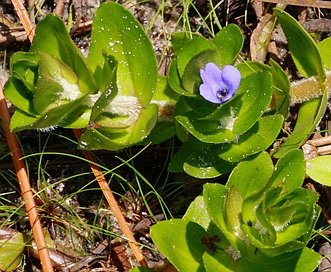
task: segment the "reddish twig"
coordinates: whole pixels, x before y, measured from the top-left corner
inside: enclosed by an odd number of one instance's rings
[[[11,132],[9,127],[10,121],[10,116],[6,101],[4,96],[1,81],[0,83],[0,98],[1,102],[0,107],[0,114],[2,118],[2,123],[6,136],[8,144],[12,157],[13,162],[16,172],[22,196],[24,201],[35,242],[39,253],[40,261],[43,271],[51,272],[54,271],[49,254],[38,213],[34,199],[33,194],[28,176],[24,163],[22,159],[22,154],[15,134]],[[30,42],[33,40],[35,33],[25,8],[20,0],[12,0],[12,3],[16,11],[29,38]]]
[[[14,164],[21,192],[25,205],[27,212],[32,231],[38,250],[41,264],[43,271],[52,272],[53,269],[49,255],[43,232],[41,223],[39,219],[37,210],[27,172],[24,163],[22,159],[22,155],[19,144],[17,140],[16,135],[10,131],[9,125],[10,121],[10,115],[8,110],[7,105],[3,92],[1,81],[0,82],[0,115],[2,119],[2,123],[5,133],[8,144],[12,157],[13,164]]]
[[[324,8],[331,9],[331,2],[329,1],[311,0],[261,0],[261,2],[266,2],[271,3],[282,4],[300,6],[305,6],[319,8]]]
[[[14,7],[18,16],[19,16],[21,22],[27,34],[30,41],[31,42],[32,42],[35,35],[35,32],[28,15],[26,10],[23,4],[20,0],[11,0]]]
[[[124,235],[128,240],[129,245],[131,248],[135,256],[139,262],[143,266],[147,266],[147,263],[135,239],[131,230],[128,225],[112,192],[104,176],[100,170],[98,166],[96,166],[96,160],[94,156],[88,151],[84,151],[85,157],[91,162],[90,165],[91,169],[94,174],[99,185],[114,215],[117,220],[120,227]],[[82,130],[75,129],[74,132],[77,139],[79,140],[82,134]]]

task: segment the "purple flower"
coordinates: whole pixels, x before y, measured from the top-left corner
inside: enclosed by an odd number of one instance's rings
[[[227,101],[232,98],[239,86],[241,81],[241,74],[239,70],[235,67],[231,65],[227,65],[221,70],[215,63],[207,63],[204,69],[200,69],[200,75],[203,82],[200,86],[199,90],[201,95],[207,100],[213,103],[221,104]]]

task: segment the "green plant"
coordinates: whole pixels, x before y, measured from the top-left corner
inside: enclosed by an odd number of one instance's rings
[[[152,228],[152,239],[180,271],[256,271],[274,271],[301,271],[304,265],[314,270],[321,256],[306,247],[320,211],[316,203],[317,195],[301,187],[306,172],[321,183],[329,183],[312,160],[306,171],[302,153],[299,149],[309,136],[325,112],[330,73],[331,61],[328,52],[330,38],[317,45],[301,26],[289,14],[275,8],[275,15],[283,28],[296,66],[305,79],[291,86],[287,74],[272,60],[269,66],[250,61],[237,63],[243,44],[243,37],[239,28],[233,24],[226,26],[210,40],[190,32],[180,32],[172,34],[172,47],[174,54],[167,78],[157,75],[157,65],[153,47],[143,29],[131,14],[117,3],[104,3],[100,7],[94,19],[89,56],[85,59],[71,40],[62,21],[55,16],[49,15],[37,25],[35,39],[29,52],[17,52],[11,59],[11,77],[5,87],[5,95],[17,108],[12,118],[11,130],[37,129],[48,131],[58,126],[85,130],[77,146],[84,150],[106,149],[117,150],[137,144],[160,143],[175,135],[184,143],[173,157],[169,167],[170,172],[185,172],[197,178],[211,178],[232,172],[226,185],[205,184],[203,194],[192,203],[183,219],[175,219],[158,224]],[[295,129],[282,145],[271,154],[266,152],[278,137],[291,104],[305,101],[300,109]],[[273,159],[278,159],[276,166],[272,164],[271,155]],[[306,85],[313,91],[306,95]],[[145,179],[137,170],[135,175]],[[134,168],[123,159],[123,164]],[[93,166],[99,166],[91,159]]]
[[[93,26],[91,47],[89,53],[89,58],[85,59],[70,38],[62,21],[55,16],[49,15],[37,26],[35,39],[28,53],[18,52],[11,58],[11,72],[12,76],[7,83],[4,91],[7,98],[13,102],[18,108],[12,118],[11,127],[12,131],[19,131],[25,129],[39,129],[48,131],[58,126],[69,128],[87,128],[78,145],[84,149],[98,149],[103,148],[114,150],[129,146],[143,140],[151,131],[157,120],[157,101],[151,102],[154,92],[163,90],[157,87],[158,79],[156,61],[152,46],[141,26],[130,13],[119,5],[114,3],[106,3],[99,8]]]
[[[151,236],[161,252],[166,255],[179,271],[304,271],[312,271],[319,263],[321,256],[312,250],[305,247],[308,242],[320,212],[320,207],[315,203],[318,197],[317,193],[301,188],[306,170],[302,150],[293,150],[280,159],[274,167],[269,155],[264,152],[254,155],[238,164],[231,174],[226,185],[214,184],[204,184],[203,196],[198,196],[191,204],[183,218],[161,222],[151,228]]]
[[[191,135],[181,133],[184,144],[171,163],[170,170],[181,171],[181,164],[187,173],[201,178],[217,176],[233,170],[225,186],[218,184],[205,184],[203,194],[193,201],[183,218],[162,222],[152,227],[151,232],[152,238],[162,253],[166,255],[179,271],[314,271],[321,258],[319,254],[306,247],[320,212],[316,202],[319,195],[301,187],[306,172],[319,182],[329,185],[329,179],[323,170],[329,161],[329,157],[324,157],[309,161],[306,166],[300,147],[307,139],[324,113],[327,97],[329,60],[326,54],[330,38],[317,45],[293,18],[283,11],[275,9],[275,13],[287,37],[294,61],[300,73],[307,78],[290,86],[287,78],[273,61],[269,67],[252,62],[236,65],[242,75],[242,83],[232,99],[219,106],[202,100],[199,94],[200,81],[198,77],[186,76],[194,69],[195,74],[212,60],[208,59],[213,53],[212,61],[222,67],[232,62],[222,62],[225,58],[219,57],[218,48],[213,48],[212,43],[197,36],[192,39],[185,40],[185,33],[182,37],[182,44],[175,48],[176,58],[171,64],[169,74],[169,82],[172,88],[183,95],[177,104],[176,119]],[[269,154],[263,151],[276,139],[278,132],[292,102],[296,103],[300,97],[305,101],[301,107],[295,129],[292,134],[286,141],[273,155],[278,161],[274,168]],[[231,114],[231,110],[227,109],[227,114],[221,111],[236,105],[244,90],[258,89],[260,84],[265,84],[253,98],[241,101],[244,109],[253,104],[246,113],[240,116],[240,109]],[[230,132],[225,136],[219,134],[219,120],[232,117]],[[270,136],[270,142],[264,146],[265,141],[256,138],[256,145],[251,140],[256,134],[266,137]],[[236,124],[239,120],[249,129],[236,133]],[[262,93],[266,93],[266,99],[270,102],[273,95],[273,103],[261,106],[263,99]],[[195,43],[198,49],[190,52],[185,46],[190,43]],[[261,113],[254,118],[248,118],[249,114],[254,115],[256,109]],[[245,80],[255,76],[250,85],[245,85]],[[196,84],[189,85],[188,78],[196,79]],[[307,94],[306,82],[315,82],[307,87],[312,91]],[[259,101],[253,101],[258,96]]]

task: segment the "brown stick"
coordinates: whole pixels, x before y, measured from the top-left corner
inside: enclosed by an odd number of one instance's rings
[[[39,254],[41,266],[43,271],[48,272],[54,272],[43,232],[41,223],[39,219],[38,214],[26,168],[22,159],[22,154],[15,134],[11,132],[9,127],[10,121],[10,115],[4,95],[1,82],[0,83],[0,113],[9,148],[12,154],[12,158],[15,168],[22,196],[24,200],[30,223]],[[23,4],[20,0],[12,0],[12,3],[20,19],[30,41],[31,43],[35,35],[34,29],[29,19],[29,17]]]
[[[31,42],[32,42],[35,35],[35,32],[28,15],[26,10],[23,4],[20,0],[11,0],[14,7],[16,11],[27,34],[30,41]]]
[[[305,0],[307,1],[301,0],[262,0],[261,2],[273,3],[280,4],[292,5],[301,6],[306,6],[318,8],[324,8],[331,9],[331,2],[329,1],[311,0]]]
[[[17,178],[19,183],[21,192],[25,205],[35,241],[38,249],[40,260],[43,271],[48,272],[54,271],[51,262],[48,251],[43,232],[41,223],[39,219],[37,210],[29,180],[27,172],[24,163],[22,159],[22,154],[15,134],[11,132],[9,127],[10,119],[10,115],[8,110],[7,105],[3,92],[1,81],[0,82],[0,114],[2,121],[3,129],[4,129],[9,148],[12,155],[12,160],[17,174]]]
[[[99,167],[95,165],[96,161],[94,156],[88,151],[84,151],[84,154],[87,160],[91,161],[90,166],[108,203],[114,215],[117,220],[124,235],[128,240],[129,245],[131,248],[135,256],[139,262],[143,266],[147,266],[147,263],[135,239],[131,230],[128,225],[112,192],[106,180]],[[82,130],[74,129],[74,133],[77,139],[79,140],[82,134]]]

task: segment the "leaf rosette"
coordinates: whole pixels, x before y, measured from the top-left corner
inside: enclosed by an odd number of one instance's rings
[[[70,128],[80,128],[88,125],[91,111],[91,104],[94,97],[99,91],[93,76],[86,63],[81,53],[71,40],[62,21],[54,15],[49,15],[39,23],[36,29],[36,37],[28,53],[20,52],[13,55],[11,61],[11,72],[12,76],[7,83],[4,90],[6,97],[18,108],[12,118],[11,129],[15,131],[26,129],[36,129],[47,130],[59,126]]]
[[[183,33],[177,33],[173,35],[173,44],[175,57],[170,66],[168,77],[170,86],[178,93],[182,95],[176,105],[174,112],[177,135],[184,143],[180,150],[176,153],[169,166],[169,170],[173,172],[183,171],[198,178],[212,178],[229,172],[243,159],[267,149],[274,141],[278,135],[289,108],[289,82],[287,76],[275,62],[271,67],[250,61],[233,66],[242,48],[242,35],[235,25],[229,25],[223,29],[210,41],[198,35],[190,35]],[[271,103],[275,104],[273,111],[269,110]]]
[[[91,35],[91,44],[88,57],[84,57],[71,39],[62,20],[53,15],[48,15],[37,25],[35,38],[29,52],[17,52],[11,59],[11,76],[4,90],[6,96],[17,108],[12,118],[11,129],[15,131],[26,129],[39,129],[47,131],[58,126],[69,128],[82,128],[86,129],[79,142],[79,147],[87,150],[102,149],[117,150],[140,142],[148,136],[156,124],[158,117],[158,108],[159,104],[175,103],[177,98],[168,92],[169,88],[158,80],[156,57],[150,40],[139,23],[130,12],[117,3],[103,3],[96,12]],[[157,133],[148,140],[155,142],[169,137],[163,133]],[[151,100],[157,91],[157,97],[166,100],[162,101]]]
[[[244,255],[250,251],[260,251],[263,255],[272,257],[304,248],[308,242],[313,228],[319,215],[320,209],[316,204],[318,196],[315,192],[300,187],[305,173],[305,163],[303,158],[302,151],[296,150],[285,155],[277,164],[274,169],[269,155],[262,153],[247,161],[240,163],[233,171],[225,188],[221,203],[215,203],[211,201],[207,204],[207,209],[211,218],[222,231],[239,255]],[[216,204],[222,211],[222,219],[216,213]],[[298,167],[293,173],[289,172],[293,163]],[[205,202],[209,194],[214,194],[207,186]]]
[[[263,152],[239,163],[232,172],[226,185],[216,184],[205,184],[203,194],[193,201],[183,218],[159,223],[152,228],[151,232],[153,240],[159,248],[180,271],[191,271],[185,268],[189,263],[191,268],[200,271],[306,271],[313,271],[322,256],[306,247],[319,215],[321,209],[316,203],[318,196],[315,192],[301,187],[305,176],[305,163],[302,151],[294,150],[289,152],[274,165],[269,155]],[[190,231],[197,233],[193,241],[186,240]],[[182,258],[174,257],[179,251]],[[182,239],[177,236],[180,232]]]

